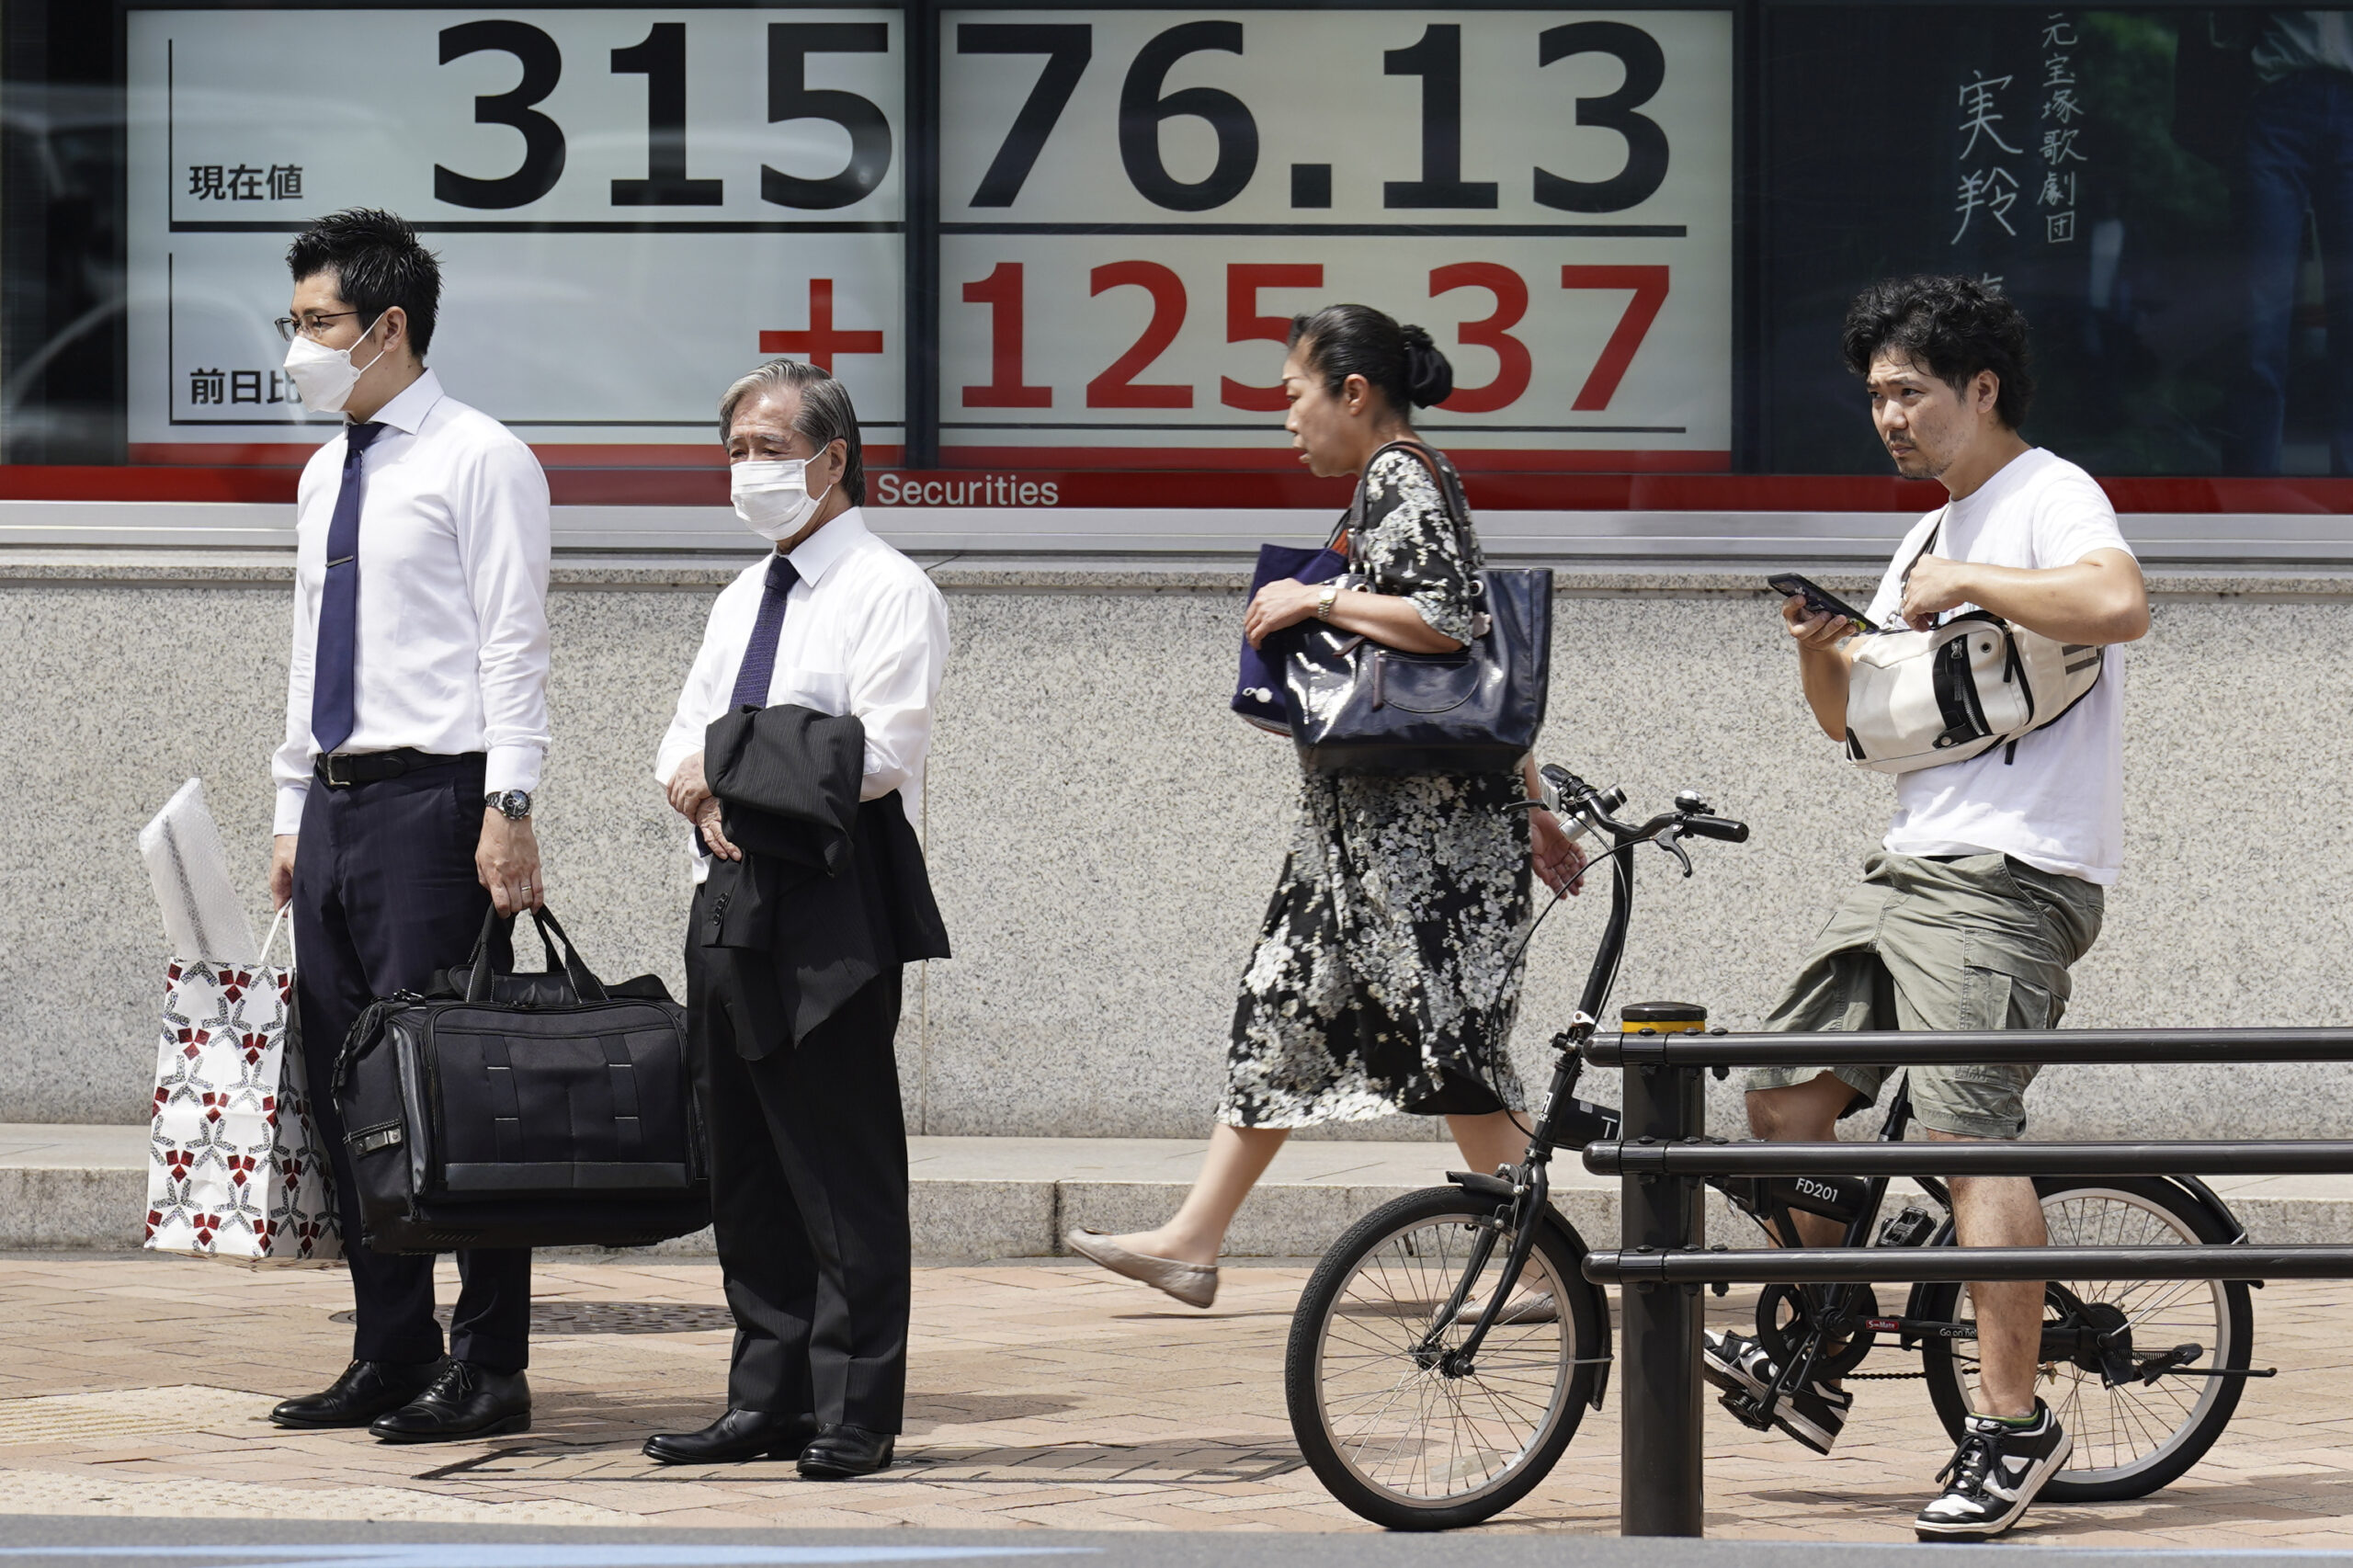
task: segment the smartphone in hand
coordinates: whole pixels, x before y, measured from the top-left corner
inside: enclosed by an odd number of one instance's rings
[[[1874,630],[1867,618],[1849,604],[1802,575],[1785,573],[1769,577],[1767,583],[1771,589],[1786,597],[1802,597],[1812,612],[1842,618],[1849,621],[1857,632],[1868,632]]]

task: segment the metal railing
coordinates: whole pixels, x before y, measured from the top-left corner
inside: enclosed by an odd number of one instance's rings
[[[2353,1142],[1730,1143],[1703,1136],[1703,1074],[1741,1066],[1866,1064],[1908,1066],[2015,1062],[2042,1064],[2240,1063],[2249,1062],[2353,1062],[2353,1028],[2214,1028],[2211,1029],[1731,1034],[1700,1032],[1597,1034],[1582,1047],[1588,1064],[1626,1068],[1620,1140],[1586,1148],[1587,1169],[1621,1176],[1621,1246],[1590,1253],[1582,1266],[1588,1279],[1621,1285],[1621,1534],[1696,1537],[1703,1534],[1701,1286],[1715,1284],[2038,1280],[2353,1278],[2353,1245],[2208,1245],[2073,1247],[1803,1247],[1709,1250],[1704,1240],[1701,1197],[1707,1178],[1768,1176],[2353,1174]]]

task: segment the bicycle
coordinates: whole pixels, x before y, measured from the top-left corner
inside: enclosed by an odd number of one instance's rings
[[[1549,1201],[1549,1164],[1555,1151],[1617,1136],[1615,1114],[1574,1097],[1585,1043],[1597,1030],[1631,925],[1634,849],[1656,843],[1694,874],[1686,839],[1745,842],[1748,830],[1690,792],[1639,825],[1618,821],[1625,792],[1598,790],[1554,765],[1540,771],[1561,810],[1609,846],[1593,858],[1611,864],[1611,909],[1572,1024],[1551,1041],[1559,1057],[1522,1164],[1489,1174],[1449,1172],[1449,1184],[1398,1198],[1356,1222],[1318,1263],[1294,1312],[1286,1354],[1286,1399],[1294,1437],[1316,1477],[1346,1507],[1384,1528],[1429,1531],[1479,1524],[1520,1500],[1552,1471],[1588,1410],[1601,1407],[1613,1355],[1608,1297],[1581,1273],[1586,1243]],[[2195,1465],[2229,1422],[2250,1369],[2252,1314],[2247,1281],[2052,1282],[2046,1284],[2043,1381],[2069,1385],[2049,1400],[2077,1437],[2074,1459],[2041,1491],[2052,1501],[2108,1501],[2147,1495]],[[1964,1285],[1916,1284],[1901,1316],[1883,1317],[1869,1285],[1768,1286],[1758,1299],[1757,1330],[1781,1373],[1762,1396],[1725,1394],[1721,1402],[1749,1426],[1770,1427],[1778,1403],[1813,1377],[1926,1377],[1932,1406],[1957,1444],[1968,1412],[1974,1324],[1961,1314]],[[2053,1244],[2232,1244],[2246,1235],[2222,1200],[2197,1177],[2037,1178]],[[1925,1177],[1917,1186],[1944,1218],[1912,1204],[1879,1226],[1888,1178],[1710,1178],[1739,1210],[1787,1237],[1793,1210],[1843,1221],[1845,1246],[1950,1245],[1954,1239],[1946,1185]],[[1885,1335],[1923,1358],[1918,1372],[1863,1373],[1857,1369]],[[1900,1140],[1912,1119],[1908,1090],[1900,1085],[1879,1137]],[[2199,1384],[2194,1400],[2171,1392],[2185,1378]]]

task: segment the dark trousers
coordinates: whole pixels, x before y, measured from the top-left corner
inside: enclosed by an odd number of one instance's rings
[[[893,1434],[902,1428],[911,1289],[907,1153],[893,1042],[901,1012],[902,971],[895,967],[865,986],[796,1048],[786,1041],[759,1061],[741,1058],[725,998],[711,983],[703,949],[690,934],[687,950],[691,1040],[710,1148],[714,1233],[736,1326],[727,1399],[731,1408],[815,1415],[819,1420]],[[692,931],[704,929],[703,894],[698,890]]]
[[[435,1317],[432,1256],[376,1253],[363,1246],[356,1184],[329,1085],[345,1035],[370,1001],[401,990],[424,990],[434,971],[466,961],[491,903],[473,867],[483,818],[484,764],[478,758],[420,770],[402,778],[335,790],[314,778],[304,808],[291,897],[301,1027],[313,1104],[332,1158],[356,1305],[355,1358],[415,1363],[442,1355],[442,1333]],[[528,1363],[530,1252],[502,1248],[458,1253],[462,1289],[453,1314],[450,1354],[503,1373],[521,1370]]]

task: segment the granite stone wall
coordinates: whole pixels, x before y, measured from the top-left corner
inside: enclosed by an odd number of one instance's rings
[[[923,824],[957,954],[912,983],[900,1052],[911,1129],[949,1134],[1188,1136],[1205,1131],[1217,1101],[1233,990],[1282,855],[1296,777],[1286,747],[1224,711],[1241,594],[1230,574],[958,573],[943,571],[956,638]],[[0,576],[0,1121],[134,1122],[144,1118],[164,947],[134,834],[185,777],[201,775],[261,920],[270,805],[266,758],[282,726],[288,588],[280,565],[38,567],[14,562]],[[2129,672],[2128,867],[2099,945],[2077,971],[2073,1026],[2353,1022],[2343,896],[2353,865],[2343,786],[2353,755],[2343,716],[2353,684],[2353,584],[2208,581],[2167,584]],[[1643,856],[1638,920],[1617,999],[1692,998],[1734,1026],[1758,1019],[1880,830],[1893,785],[1846,767],[1806,720],[1770,605],[1741,578],[1563,578],[1552,715],[1542,752],[1652,806],[1689,786],[1756,829],[1747,846],[1694,846],[1699,874],[1687,882],[1663,856]],[[540,816],[554,904],[601,971],[677,976],[687,890],[682,833],[650,778],[651,757],[722,571],[563,565],[554,597],[554,745]],[[2038,1135],[2333,1135],[2353,1114],[2353,1070],[2250,1064],[2224,1069],[2052,1069],[2033,1091]],[[1594,895],[1558,909],[1535,940],[1518,1049],[1529,1074],[1546,1072],[1545,1039],[1566,1020],[1603,908]],[[1332,1131],[1336,1137],[1436,1134],[1404,1119]],[[1711,1092],[1728,1131],[1737,1096]]]

